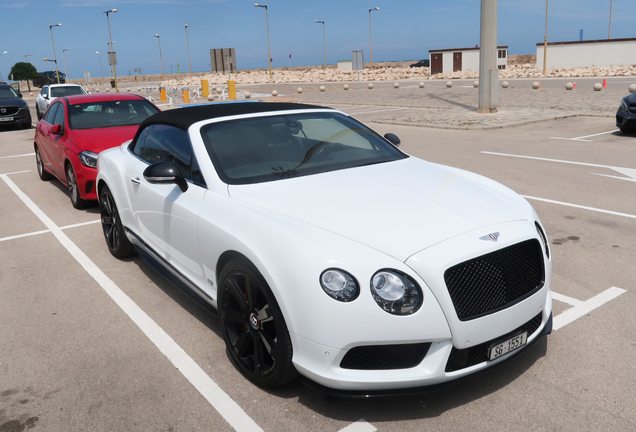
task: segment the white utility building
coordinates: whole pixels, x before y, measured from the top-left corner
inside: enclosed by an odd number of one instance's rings
[[[431,74],[455,72],[460,71],[479,71],[480,47],[472,48],[446,49],[429,50],[431,70]],[[498,69],[506,69],[508,53],[508,46],[498,46],[498,56],[497,61]]]
[[[636,38],[626,38],[622,39],[609,39],[582,41],[552,42],[547,44],[547,68],[555,68],[586,67],[593,66],[627,66],[636,64]],[[543,69],[544,47],[544,43],[537,43],[537,68]]]

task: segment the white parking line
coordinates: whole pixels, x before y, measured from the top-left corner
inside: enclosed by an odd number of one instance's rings
[[[12,236],[8,237],[0,238],[0,242],[17,239],[36,235],[48,233],[53,232],[49,229],[43,230],[29,233]],[[64,230],[78,227],[93,224],[100,223],[102,219],[87,222],[64,226],[58,229]]]
[[[618,129],[606,132],[589,135],[575,138],[570,138],[554,137],[550,137],[548,138],[555,139],[565,140],[580,141],[593,142],[593,140],[587,140],[583,138],[587,138],[608,134],[613,133],[618,131]]]
[[[28,154],[14,155],[10,156],[6,156],[0,157],[0,159],[12,158],[23,157],[29,156],[33,156],[36,154],[34,153],[30,153]]]
[[[555,204],[576,208],[592,211],[623,217],[634,219],[636,219],[636,215],[606,210],[585,206],[563,202],[552,200],[535,197],[524,195],[522,195],[524,198],[534,200]]]
[[[577,306],[583,303],[583,302],[577,299],[572,298],[552,291],[551,293],[553,299],[562,302],[569,304],[572,306]]]
[[[378,430],[374,426],[367,422],[363,419],[360,420],[340,430],[339,432],[375,432]]]
[[[604,176],[621,180],[632,181],[636,182],[636,169],[632,168],[617,167],[613,166],[580,162],[561,160],[529,156],[500,153],[494,152],[482,151],[481,154],[486,154],[518,158],[536,160],[542,161],[576,165],[610,169],[629,177],[627,178],[593,173],[591,174]]]
[[[87,272],[106,292],[140,329],[186,378],[208,401],[235,430],[249,432],[262,430],[242,409],[239,405],[235,402],[206,374],[186,352],[103,272],[90,259],[84,252],[80,250],[45,213],[25,194],[18,187],[5,173],[0,177],[35,215],[42,221],[66,249]]]
[[[563,312],[554,318],[553,324],[553,328],[555,331],[591,312],[591,311],[616,298],[626,292],[626,290],[616,287],[612,287],[590,299],[575,306]]]

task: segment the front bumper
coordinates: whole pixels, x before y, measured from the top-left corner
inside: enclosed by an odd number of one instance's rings
[[[24,108],[19,108],[16,113],[12,114],[0,114],[0,126],[5,125],[14,125],[19,124],[23,126],[27,125],[31,125],[32,121],[28,106]]]
[[[544,324],[539,333],[533,336],[522,349],[518,349],[480,369],[461,376],[450,377],[449,379],[434,384],[432,383],[417,387],[411,387],[390,389],[368,390],[358,390],[336,389],[322,385],[302,375],[300,376],[299,380],[308,386],[323,393],[341,397],[360,398],[398,396],[421,394],[423,393],[437,391],[443,388],[449,383],[481,372],[488,369],[492,366],[496,366],[527,350],[531,346],[552,332],[553,320],[552,314],[549,315],[548,321]]]
[[[630,112],[621,107],[620,106],[616,114],[616,126],[622,129],[636,130],[636,114]]]
[[[295,352],[294,363],[301,376],[301,381],[326,393],[346,396],[359,397],[417,393],[433,390],[451,381],[468,376],[501,363],[525,350],[535,342],[552,331],[551,297],[549,295],[541,315],[541,324],[533,333],[529,334],[526,345],[492,361],[486,360],[459,370],[448,372],[446,370],[453,352],[453,345],[451,340],[436,341],[432,343],[425,357],[417,366],[405,369],[387,370],[353,370],[340,368],[340,364],[348,350],[339,350],[313,342],[293,334],[291,336]],[[483,356],[486,356],[487,345],[501,341],[501,336],[483,344]],[[301,357],[295,355],[299,352],[303,353]]]
[[[79,158],[73,163],[78,187],[81,199],[86,200],[97,200],[96,183],[97,169],[82,165]]]

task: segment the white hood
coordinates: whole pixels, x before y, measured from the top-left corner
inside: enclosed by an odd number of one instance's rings
[[[252,185],[235,185],[228,187],[231,198],[259,208],[299,220],[366,245],[403,261],[413,254],[442,241],[477,228],[509,221],[527,219],[533,214],[530,205],[521,197],[506,187],[479,175],[410,157],[404,160]]]

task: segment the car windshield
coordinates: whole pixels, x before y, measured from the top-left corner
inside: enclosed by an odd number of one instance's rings
[[[17,98],[18,96],[14,89],[10,86],[0,86],[0,99],[8,99]]]
[[[337,112],[306,112],[298,114],[280,115],[248,118],[208,124],[200,130],[208,152],[222,180],[230,184],[247,184],[264,182],[398,160],[408,157],[384,139],[358,121]]]
[[[139,124],[148,117],[159,111],[151,104],[144,100],[136,99],[138,100],[105,101],[93,102],[78,104],[71,104],[69,110],[69,127],[72,129],[88,129],[135,125]]]
[[[51,87],[50,89],[51,93],[51,97],[61,97],[66,96],[86,94],[85,90],[80,86],[69,86],[65,87]]]

